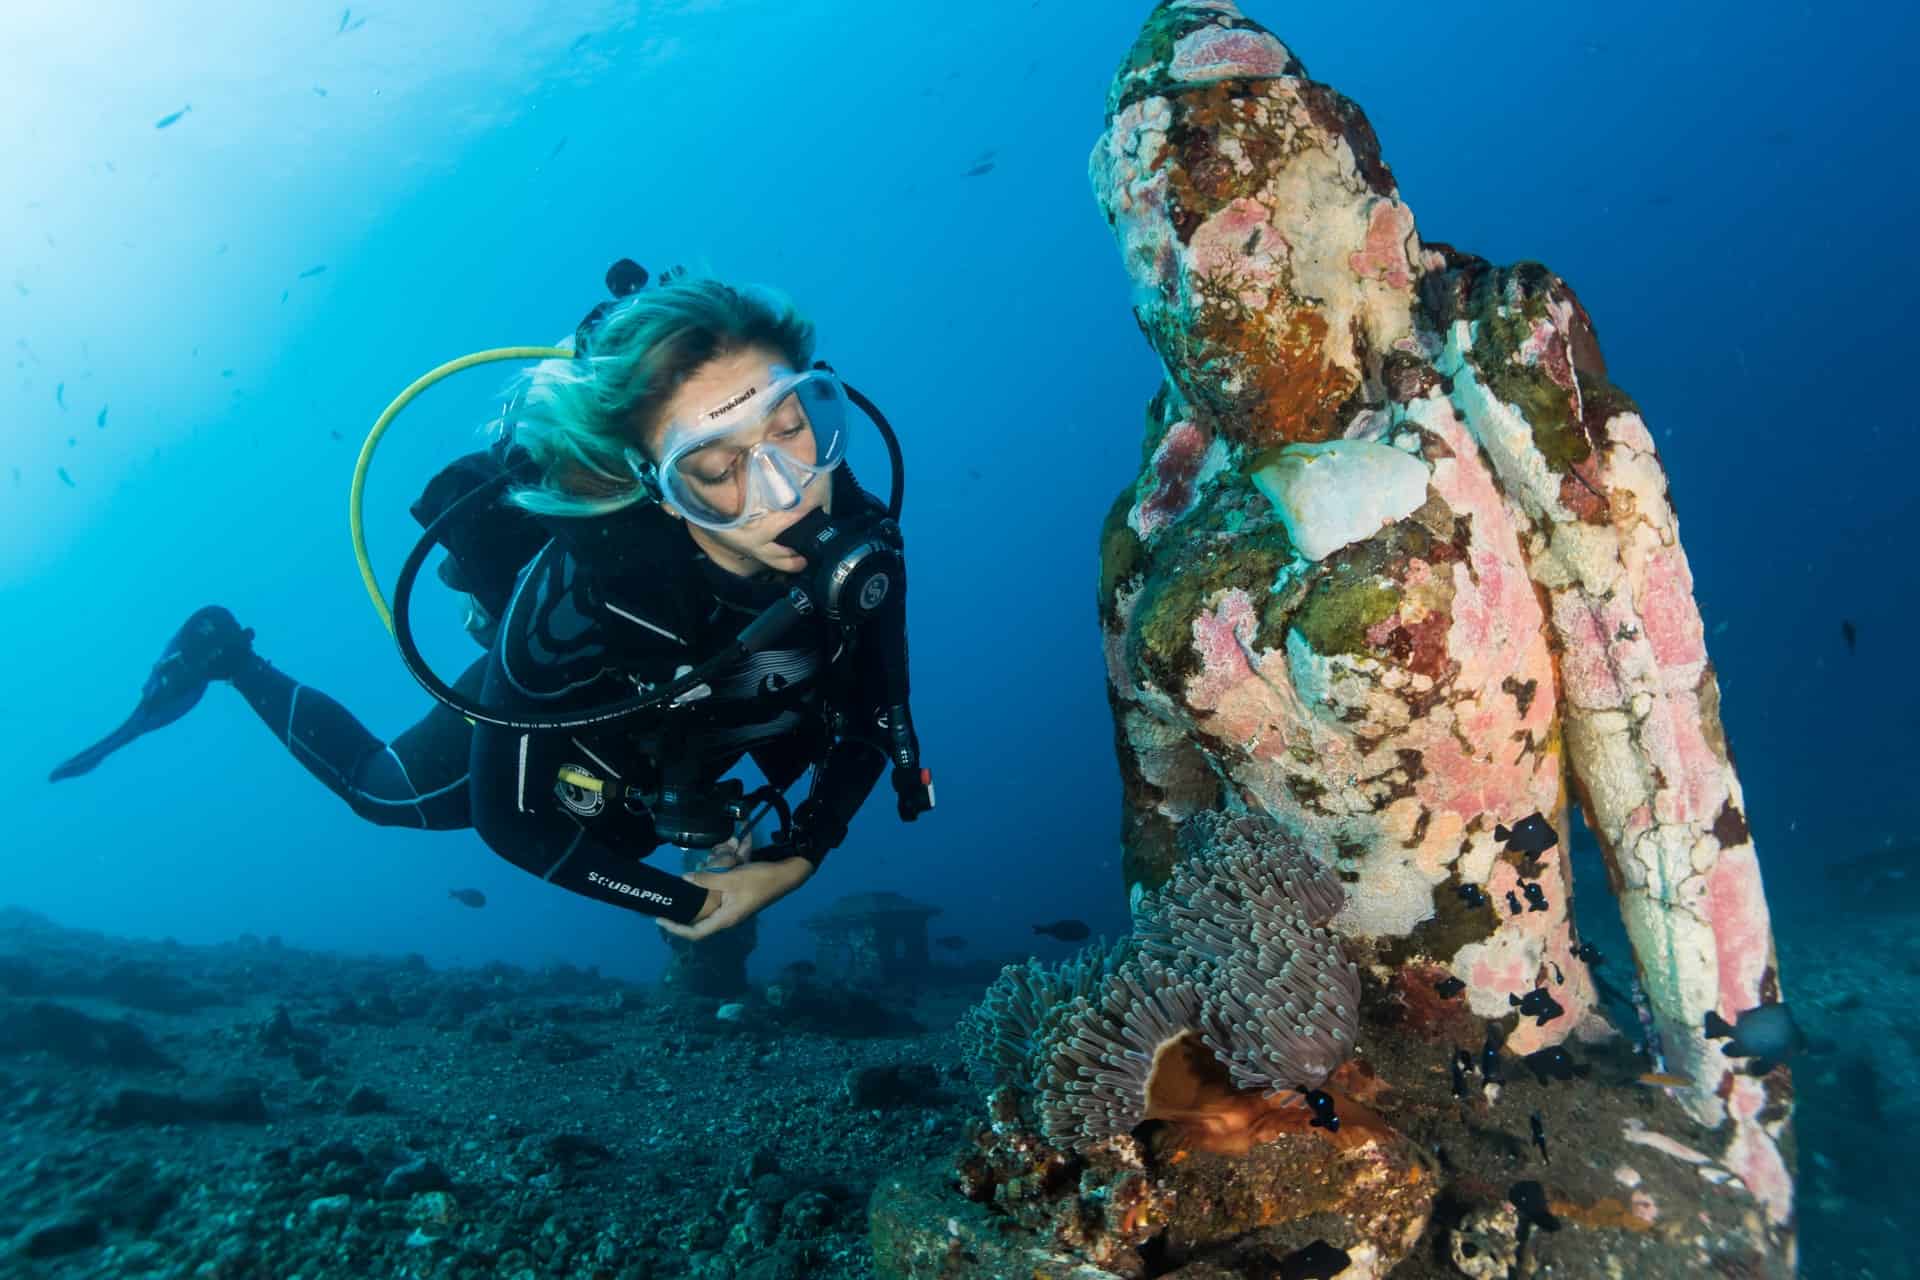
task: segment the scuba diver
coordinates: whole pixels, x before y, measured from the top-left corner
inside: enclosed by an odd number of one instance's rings
[[[186,713],[211,679],[228,679],[306,768],[370,820],[445,830],[470,824],[507,861],[571,891],[657,918],[664,930],[693,939],[740,922],[799,885],[846,836],[848,824],[890,763],[900,818],[910,822],[934,806],[908,707],[904,556],[897,521],[904,476],[896,438],[878,410],[813,357],[813,328],[783,299],[684,274],[646,289],[646,271],[625,259],[607,274],[613,300],[594,307],[565,348],[478,353],[419,380],[383,416],[363,453],[354,502],[374,440],[413,394],[456,366],[531,351],[548,357],[521,377],[490,448],[460,458],[436,476],[412,512],[428,528],[401,573],[391,620],[404,662],[440,705],[388,745],[329,698],[284,676],[251,650],[252,633],[217,605],[198,611],[168,645],[128,723],[54,772],[55,780],[86,772],[117,747]],[[424,665],[406,623],[406,603],[419,568],[435,546],[447,551],[439,576],[470,599],[468,628],[490,651],[448,687]],[[887,504],[860,488],[844,457],[856,403],[884,434],[895,476]],[[640,861],[661,844],[708,852],[707,869],[677,877]],[[779,833],[755,849],[747,810],[756,798],[780,813]],[[726,773],[749,755],[768,781],[752,794]],[[812,768],[808,798],[789,811],[783,793]],[[388,613],[362,549],[362,568],[383,618]]]

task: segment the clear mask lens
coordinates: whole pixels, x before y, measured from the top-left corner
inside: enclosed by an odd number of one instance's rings
[[[822,370],[776,377],[758,406],[745,403],[737,420],[702,431],[669,430],[660,477],[663,498],[696,523],[715,529],[733,529],[762,515],[795,509],[805,500],[809,487],[844,458],[849,413],[845,393],[836,378]]]

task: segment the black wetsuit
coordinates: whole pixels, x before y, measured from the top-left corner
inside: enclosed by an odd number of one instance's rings
[[[256,655],[249,655],[230,682],[300,764],[368,821],[383,825],[447,831],[472,826],[468,788],[472,727],[462,715],[436,702],[422,719],[389,742],[383,742],[337,702],[317,690],[296,681]],[[479,694],[487,660],[481,657],[461,675],[454,688],[472,697]]]
[[[844,839],[848,823],[887,766],[886,707],[892,704],[879,659],[883,629],[904,627],[904,584],[873,619],[845,632],[817,616],[803,620],[770,647],[730,666],[665,716],[646,714],[576,730],[525,731],[481,724],[475,730],[471,764],[474,825],[499,855],[548,881],[603,902],[686,923],[698,913],[707,891],[640,860],[661,842],[649,813],[617,799],[624,788],[656,789],[663,779],[690,786],[719,779],[746,754],[782,791],[814,765],[809,797],[795,809],[793,843],[755,852],[770,858],[794,853],[815,862]],[[720,652],[761,609],[786,594],[788,578],[770,571],[747,579],[720,569],[698,548],[682,524],[650,504],[592,520],[552,522],[557,537],[523,571],[490,656],[480,702],[503,712],[553,713],[605,705],[631,697],[638,686],[657,687]],[[856,503],[882,509],[843,465],[833,472],[834,511]],[[608,784],[600,794],[559,783],[561,768],[577,769]]]

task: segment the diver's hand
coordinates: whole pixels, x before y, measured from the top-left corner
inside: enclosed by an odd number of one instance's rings
[[[707,902],[693,923],[685,926],[659,917],[655,922],[663,931],[688,940],[698,940],[745,920],[801,885],[812,873],[814,865],[804,858],[793,856],[776,861],[751,863],[723,872],[698,871],[685,874],[683,878],[710,891]]]
[[[737,867],[748,861],[753,845],[753,834],[749,831],[738,837],[732,838],[712,847],[704,864],[700,869],[704,871],[723,871]]]

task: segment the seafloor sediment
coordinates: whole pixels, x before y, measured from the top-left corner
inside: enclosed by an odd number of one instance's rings
[[[436,970],[417,957],[367,958],[301,950],[254,938],[207,947],[114,938],[0,910],[0,1275],[45,1278],[427,1277],[796,1280],[871,1276],[866,1200],[881,1170],[920,1163],[960,1141],[968,1107],[950,1026],[978,989],[923,990],[916,1011],[932,1031],[915,1031],[909,1010],[863,1008],[853,996],[771,1006],[759,987],[722,1021],[720,1000],[686,1000],[570,967]]]
[[[718,1020],[719,1000],[691,1001],[574,969],[435,969],[415,959],[340,956],[249,939],[203,948],[65,929],[26,912],[0,910],[0,1275],[66,1280],[82,1277],[567,1277],[851,1280],[876,1274],[868,1233],[871,1193],[899,1170],[959,1168],[984,1110],[963,1083],[953,1019],[985,984],[924,990],[911,1009],[925,1030],[864,1036],[791,1021],[755,987],[738,1022]],[[1817,982],[1797,1010],[1814,1044],[1793,1066],[1800,1113],[1801,1275],[1817,1280],[1911,1277],[1901,1176],[1920,1126],[1913,1085],[1920,1040],[1905,1017],[1920,985],[1920,952],[1907,917],[1851,917],[1842,933],[1782,922],[1783,964]],[[1636,1066],[1624,1043],[1593,1056],[1587,1079],[1540,1084],[1520,1069],[1492,1105],[1461,1107],[1442,1072],[1389,1063],[1392,1077],[1416,1082],[1374,1107],[1437,1160],[1477,1163],[1495,1183],[1534,1178],[1567,1202],[1633,1201],[1592,1144],[1634,1114],[1657,1127],[1672,1105],[1624,1080]],[[1530,1275],[1572,1275],[1553,1252],[1574,1239],[1612,1274],[1649,1276],[1633,1259],[1647,1232],[1622,1226],[1531,1235]],[[1649,1147],[1630,1160],[1668,1225],[1687,1225],[1689,1165]],[[1444,1208],[1396,1277],[1449,1275]],[[1552,1165],[1531,1148],[1525,1117],[1541,1111]]]

